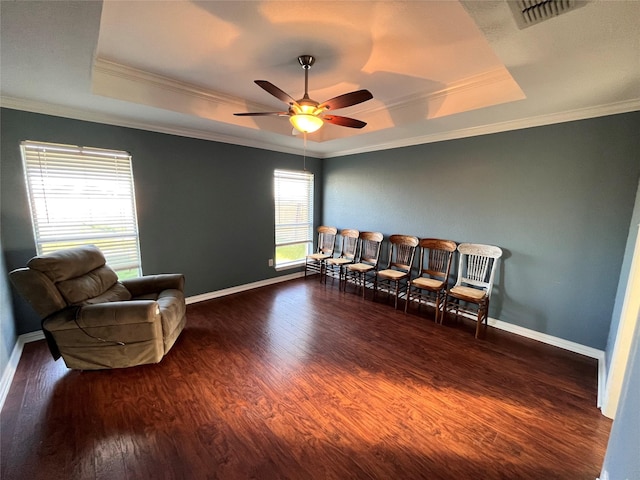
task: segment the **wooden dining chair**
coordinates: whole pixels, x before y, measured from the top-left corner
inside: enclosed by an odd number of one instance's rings
[[[334,253],[337,231],[336,227],[326,226],[320,226],[317,230],[318,233],[317,248],[315,253],[306,256],[305,263],[305,279],[308,274],[321,274],[320,280],[322,280],[322,276],[324,272],[325,261],[329,258],[333,256]]]
[[[339,257],[331,257],[326,260],[324,278],[326,283],[327,277],[339,278],[339,290],[343,283],[347,265],[354,263],[357,255],[359,242],[359,231],[355,229],[344,229],[340,231],[341,250]]]
[[[380,252],[383,239],[383,234],[379,232],[360,232],[360,250],[357,262],[346,266],[344,287],[346,291],[346,284],[350,281],[356,286],[356,290],[361,287],[363,299],[365,296],[366,289],[368,283],[373,285],[373,281],[367,282],[367,277],[375,274],[378,268]]]
[[[415,254],[419,241],[417,237],[413,236],[396,234],[389,237],[390,244],[388,262],[386,268],[377,272],[374,285],[374,300],[379,287],[386,289],[388,295],[393,291],[395,299],[394,306],[397,309],[400,288],[402,284],[406,285],[411,272]]]
[[[458,246],[459,260],[457,279],[454,286],[448,290],[444,308],[443,317],[451,310],[455,311],[457,319],[461,311],[467,316],[477,314],[477,322],[475,338],[479,337],[481,324],[487,324],[489,305],[495,274],[499,259],[502,255],[502,250],[497,246],[467,243],[463,243]]]
[[[417,275],[409,280],[407,287],[407,300],[405,304],[405,312],[407,312],[413,297],[418,303],[418,312],[423,304],[433,303],[435,311],[435,323],[441,318],[445,301],[453,255],[457,248],[457,243],[450,240],[424,238],[419,241],[419,267]]]

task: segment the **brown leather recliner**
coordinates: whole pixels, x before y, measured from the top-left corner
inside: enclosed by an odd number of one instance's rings
[[[184,296],[184,276],[180,274],[153,275],[119,281],[117,275],[106,263],[104,255],[96,246],[88,245],[34,257],[27,263],[27,267],[14,270],[10,274],[11,280],[19,292],[32,306],[42,319],[42,327],[54,358],[62,356],[68,368],[85,370],[126,367],[160,362],[176,341],[186,323],[186,306]]]

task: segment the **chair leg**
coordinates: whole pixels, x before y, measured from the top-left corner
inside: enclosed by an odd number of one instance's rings
[[[445,321],[448,314],[450,313],[449,306],[452,306],[455,311],[456,321],[459,314],[459,302],[457,299],[450,297],[447,293],[445,296],[445,301],[444,305],[443,314],[440,320],[440,324],[444,324],[444,320]],[[449,298],[453,299],[450,302]]]
[[[362,298],[365,299],[366,297],[366,272],[361,272],[361,282],[362,294]]]
[[[407,295],[405,304],[405,308],[404,310],[406,315],[408,308],[408,307],[410,300],[411,290],[411,286],[409,283],[407,286]]]
[[[482,303],[478,303],[477,321],[475,337],[476,339],[479,338],[480,331],[483,320],[483,316]]]
[[[394,307],[397,311],[398,300],[399,296],[400,283],[401,282],[397,281],[395,283],[395,298]]]
[[[377,291],[378,281],[377,274],[374,279],[373,297],[374,302],[375,300]]]
[[[333,274],[334,268],[333,266],[326,263],[323,263],[324,267],[324,273],[321,277],[321,281],[323,281],[326,286],[327,282],[327,278],[331,275]]]
[[[481,302],[478,306],[478,316],[475,339],[479,338],[480,330],[482,323],[484,323],[485,334],[488,326],[488,300]]]

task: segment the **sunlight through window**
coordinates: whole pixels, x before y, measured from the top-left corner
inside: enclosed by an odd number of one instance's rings
[[[274,170],[275,223],[275,267],[281,267],[299,263],[311,252],[313,245],[313,205],[314,175],[308,172],[298,171]]]
[[[38,142],[24,141],[21,147],[37,251],[41,254],[81,245],[93,244],[102,250],[109,264],[118,274],[120,279],[141,276],[141,266],[131,157],[127,152]]]

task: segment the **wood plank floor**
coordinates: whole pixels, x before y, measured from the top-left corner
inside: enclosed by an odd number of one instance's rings
[[[84,372],[66,370],[62,361],[52,361],[43,341],[27,343],[1,415],[1,479],[343,479],[594,479],[599,475],[611,424],[596,407],[597,361],[490,328],[484,340],[475,340],[473,323],[435,325],[429,312],[403,314],[381,299],[375,302],[313,278],[291,281],[188,306],[187,326],[175,346],[160,364],[119,370]]]

